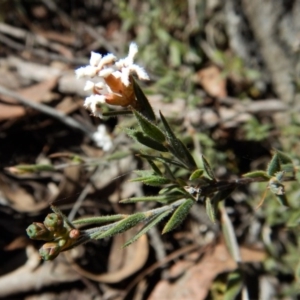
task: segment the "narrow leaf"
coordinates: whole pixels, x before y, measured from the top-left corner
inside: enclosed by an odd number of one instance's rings
[[[143,92],[142,90],[132,76],[133,84],[133,86],[136,98],[138,103],[139,103],[139,107],[138,109],[140,113],[150,120],[154,122],[156,121],[155,115],[151,106],[147,98]]]
[[[162,176],[162,173],[155,163],[151,160],[149,159],[148,159],[147,160],[149,164],[152,168],[156,174]]]
[[[172,230],[181,224],[188,214],[190,209],[193,205],[195,202],[195,201],[191,199],[188,199],[180,205],[175,211],[165,226],[162,232],[164,234]]]
[[[178,200],[179,199],[183,198],[183,195],[179,194],[162,194],[164,195],[153,196],[137,197],[133,197],[126,199],[120,201],[120,203],[129,203],[144,202],[148,202],[153,201],[165,204],[165,203],[169,203],[169,202]]]
[[[270,176],[266,173],[268,172],[261,170],[257,170],[259,171],[248,172],[250,173],[243,174],[243,177],[252,178],[259,178],[270,179]]]
[[[170,180],[164,177],[160,176],[153,175],[151,176],[145,177],[141,177],[134,179],[130,180],[130,182],[142,182],[147,185],[154,186],[158,186],[170,183]]]
[[[164,134],[159,127],[158,127],[150,121],[140,113],[138,111],[134,110],[133,111],[133,112],[141,128],[145,134],[154,140],[160,143],[166,142],[165,141],[166,139]]]
[[[96,239],[100,239],[113,236],[117,234],[119,234],[126,231],[135,226],[139,223],[146,219],[146,215],[143,213],[137,213],[130,216],[116,224],[115,226],[101,234],[96,237]]]
[[[236,298],[241,291],[243,286],[243,275],[241,270],[235,270],[237,271],[230,272],[227,279],[227,284],[226,291],[224,296],[224,300],[232,300],[236,299]]]
[[[215,181],[215,177],[211,167],[207,160],[206,159],[202,154],[201,156],[202,162],[204,171],[205,171],[207,175],[210,179]]]
[[[163,124],[166,131],[166,135],[167,141],[169,145],[169,149],[177,159],[185,163],[189,168],[193,169],[197,168],[197,166],[194,159],[191,154],[186,147],[175,135],[171,129],[168,123],[160,111],[160,116]]]
[[[123,219],[127,217],[127,215],[123,215],[119,214],[120,215],[115,215],[96,217],[92,217],[79,219],[72,221],[73,224],[78,225],[83,225],[100,224],[112,222],[118,221]]]
[[[277,150],[276,151],[277,156],[278,154],[279,159],[282,164],[293,164],[293,162],[291,158],[291,157],[288,156],[288,155],[281,151]]]
[[[285,194],[281,195],[276,195],[276,198],[280,205],[288,207],[290,207],[289,203],[288,202],[287,198]]]
[[[134,237],[125,243],[123,247],[126,247],[134,242],[138,239],[144,234],[148,232],[149,230],[160,222],[167,216],[171,213],[170,209],[169,211],[166,211],[156,216],[149,221]]]
[[[172,164],[178,167],[182,168],[186,168],[185,165],[181,164],[181,163],[171,159],[161,156],[155,156],[143,154],[138,154],[138,156],[139,156],[146,159],[154,160],[164,163]]]
[[[235,187],[230,187],[230,188],[217,192],[213,197],[213,201],[214,201],[218,202],[227,198],[235,189]]]
[[[274,176],[275,174],[276,173],[280,171],[281,169],[279,157],[277,153],[275,153],[272,158],[268,165],[267,170],[267,174],[270,176]]]
[[[215,223],[216,219],[217,208],[213,204],[210,198],[208,198],[210,197],[206,198],[205,202],[206,212],[210,220],[214,223]]]
[[[161,144],[163,143],[160,143],[145,135],[143,132],[132,129],[125,129],[126,133],[131,137],[143,145],[155,150],[162,152],[168,152],[168,149]]]
[[[224,237],[226,245],[232,257],[237,263],[241,262],[241,257],[239,248],[238,244],[233,225],[228,215],[225,207],[224,202],[219,202],[219,210],[221,214],[221,224]]]
[[[204,171],[203,169],[198,169],[194,171],[190,176],[189,180],[194,180],[199,178],[203,175]]]

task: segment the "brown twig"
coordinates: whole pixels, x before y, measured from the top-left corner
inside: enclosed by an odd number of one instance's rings
[[[78,122],[72,118],[68,116],[63,113],[43,104],[38,103],[30,101],[30,100],[12,91],[1,86],[0,87],[0,94],[11,97],[18,101],[20,103],[24,105],[32,108],[41,112],[58,120],[64,124],[70,127],[78,130],[82,132],[88,136],[93,140],[94,140],[93,135],[93,131],[85,126],[85,125]]]

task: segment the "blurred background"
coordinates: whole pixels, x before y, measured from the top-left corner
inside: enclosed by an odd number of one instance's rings
[[[29,240],[25,230],[34,221],[40,223],[50,211],[50,203],[58,206],[71,219],[79,217],[133,212],[152,208],[151,204],[123,205],[118,201],[132,196],[156,194],[158,190],[127,181],[135,176],[132,171],[149,167],[135,155],[142,147],[133,143],[121,129],[134,125],[132,118],[127,116],[102,120],[92,116],[82,106],[87,93],[83,91],[85,81],[75,79],[74,69],[89,63],[90,52],[113,53],[120,58],[126,56],[130,42],[135,41],[139,47],[137,62],[147,70],[152,81],[142,86],[156,112],[162,111],[194,155],[205,154],[219,179],[234,179],[249,171],[264,169],[274,149],[285,151],[299,164],[300,142],[299,102],[300,74],[299,54],[300,46],[300,1],[192,0],[147,1],[55,0],[0,0],[0,285],[0,299],[223,299],[228,274],[237,268],[226,249],[219,225],[210,223],[201,204],[194,206],[190,217],[176,230],[161,237],[159,226],[128,248],[121,249],[122,244],[132,236],[131,232],[106,240],[92,242],[62,254],[54,262],[42,262],[37,254],[41,243]],[[234,227],[241,251],[246,275],[244,279],[251,299],[298,299],[300,294],[299,285],[299,263],[298,226],[300,216],[299,185],[297,181],[288,185],[288,197],[291,208],[282,207],[268,193],[261,209],[254,210],[266,191],[266,184],[255,184],[235,192],[226,201],[226,208]]]

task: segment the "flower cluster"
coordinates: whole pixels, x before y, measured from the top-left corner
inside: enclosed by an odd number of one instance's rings
[[[43,223],[35,222],[29,226],[26,230],[28,235],[31,239],[48,241],[42,247],[39,251],[41,257],[45,260],[51,260],[55,258],[61,252],[72,248],[80,236],[80,231],[72,226],[72,227],[65,223],[64,218],[61,214],[57,213],[50,213],[45,219]]]
[[[130,43],[129,52],[127,57],[119,60],[112,54],[108,54],[102,57],[100,53],[91,52],[90,64],[75,71],[78,78],[84,77],[96,78],[100,80],[97,82],[89,80],[87,81],[84,89],[91,92],[93,94],[86,98],[85,101],[84,106],[92,111],[94,116],[102,117],[101,106],[104,103],[111,105],[126,107],[129,106],[135,107],[136,103],[132,80],[131,75],[134,74],[141,80],[149,80],[149,76],[144,69],[134,63],[134,58],[138,51],[138,46],[134,43]]]

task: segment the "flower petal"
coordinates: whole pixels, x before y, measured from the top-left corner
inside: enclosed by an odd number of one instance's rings
[[[102,55],[98,53],[92,51],[91,54],[90,61],[90,65],[96,67],[97,67],[100,61],[101,61]]]

